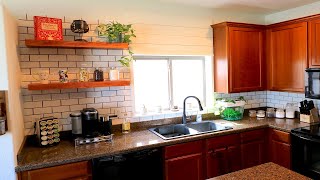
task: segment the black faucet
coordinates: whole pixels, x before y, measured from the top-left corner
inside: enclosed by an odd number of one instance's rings
[[[199,110],[202,111],[203,109],[203,108],[199,99],[195,96],[189,96],[185,98],[183,104],[183,110],[182,123],[185,124],[186,124],[186,106],[185,108],[186,104],[186,100],[189,98],[195,98],[198,102],[199,106]]]

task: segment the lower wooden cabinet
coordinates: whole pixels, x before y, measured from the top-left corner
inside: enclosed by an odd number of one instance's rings
[[[290,134],[288,133],[272,129],[270,129],[269,132],[269,145],[270,161],[289,169],[291,169],[291,145]]]
[[[195,141],[193,142],[185,143],[166,147],[164,152],[165,160],[164,166],[165,179],[168,180],[191,179],[190,180],[204,180],[203,172],[204,174],[203,167],[203,141]]]
[[[68,180],[90,180],[92,179],[92,175],[91,164],[89,161],[82,161],[84,162],[79,162],[75,163],[62,165],[53,167],[39,169],[35,170],[25,171],[18,174],[19,178],[19,180]]]
[[[191,179],[189,180],[203,180],[203,160],[202,153],[196,153],[198,154],[193,154],[180,157],[171,159],[165,160],[165,175],[166,173],[165,179],[168,180]]]
[[[232,135],[224,136],[213,138],[206,140],[206,178],[209,178],[217,176],[231,172],[236,171],[241,169],[241,162],[240,141],[239,134],[236,134]]]
[[[247,132],[241,133],[241,152],[242,168],[247,168],[262,164],[266,162],[267,162],[267,155],[266,151],[267,143],[267,133],[266,129],[262,129],[260,130],[249,131]]]

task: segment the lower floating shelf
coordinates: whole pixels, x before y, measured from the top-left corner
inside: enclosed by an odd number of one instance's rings
[[[117,80],[113,81],[97,81],[81,82],[77,82],[59,83],[55,83],[43,84],[37,83],[29,84],[28,86],[28,90],[42,90],[61,89],[66,89],[85,88],[103,87],[118,86],[129,86],[130,84],[130,80]]]

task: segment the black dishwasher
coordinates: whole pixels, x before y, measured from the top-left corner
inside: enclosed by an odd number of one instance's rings
[[[150,180],[150,179],[157,180],[163,180],[162,157],[162,153],[160,149],[149,149],[145,150],[123,154],[111,156],[98,158],[93,159],[93,180],[125,180],[129,179]]]

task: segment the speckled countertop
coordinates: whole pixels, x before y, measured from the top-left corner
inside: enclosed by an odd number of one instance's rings
[[[288,132],[292,129],[309,125],[305,123],[300,123],[297,119],[293,120],[287,119],[268,119],[244,118],[243,120],[237,121],[214,120],[214,122],[234,127],[232,128],[234,129],[223,131],[192,136],[170,140],[164,140],[162,139],[145,128],[140,130],[133,131],[127,134],[117,133],[115,134],[113,142],[104,142],[93,144],[74,147],[74,143],[70,141],[62,141],[59,145],[52,147],[44,148],[25,146],[20,153],[21,158],[16,168],[16,172],[17,172],[54,166],[63,164],[88,160],[98,157],[118,154],[133,151],[150,148],[166,146],[186,142],[224,135],[262,128],[270,127]]]
[[[309,180],[310,178],[304,176],[290,170],[278,165],[271,162],[245,169],[234,172],[220,176],[213,178],[207,180],[228,180],[251,179],[249,180],[257,179],[262,180],[260,179],[267,180]]]

